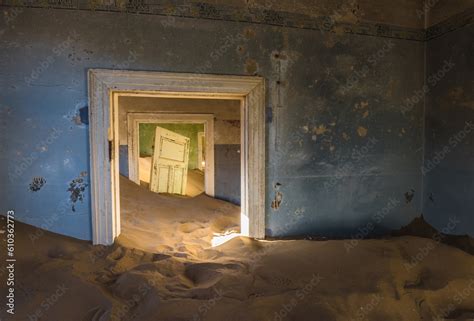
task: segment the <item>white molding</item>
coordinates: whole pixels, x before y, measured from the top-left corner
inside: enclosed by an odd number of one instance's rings
[[[210,196],[214,197],[215,189],[214,146],[214,114],[199,114],[158,112],[129,112],[127,115],[127,134],[128,156],[129,179],[140,185],[139,172],[139,124],[144,123],[184,123],[203,124],[206,137],[206,156],[209,162],[206,162],[205,173],[204,177],[205,181],[205,193]]]
[[[259,77],[153,72],[90,69],[88,73],[89,81],[89,95],[91,188],[93,244],[111,245],[120,232],[120,216],[118,166],[119,139],[118,134],[118,95],[153,96],[179,98],[225,99],[241,99],[242,123],[241,148],[242,189],[241,202],[241,234],[257,238],[264,238],[265,234],[265,88],[264,79]],[[112,160],[109,161],[109,140],[112,144]]]
[[[198,146],[198,167],[201,171],[203,169],[202,166],[202,162],[205,160],[203,159],[207,159],[207,161],[210,161],[208,157],[203,158],[203,137],[204,137],[205,140],[208,137],[205,132],[198,132],[197,138]],[[212,137],[213,143],[214,145],[214,137]],[[207,152],[207,147],[205,153],[206,154]],[[214,159],[212,161],[214,164]],[[204,144],[205,145],[207,145],[208,144]]]

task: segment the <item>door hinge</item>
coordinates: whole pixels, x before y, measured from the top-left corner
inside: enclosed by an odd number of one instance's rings
[[[109,162],[113,161],[112,160],[113,146],[113,141],[108,140],[108,148],[109,158]]]

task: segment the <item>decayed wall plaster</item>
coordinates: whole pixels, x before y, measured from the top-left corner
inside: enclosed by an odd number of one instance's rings
[[[86,69],[103,68],[246,75],[253,74],[265,76],[267,84],[267,233],[270,237],[310,233],[331,236],[359,237],[401,227],[421,212],[424,99],[417,96],[424,83],[424,43],[413,38],[413,30],[384,26],[377,37],[355,34],[357,28],[347,31],[306,29],[239,22],[103,12],[16,8],[4,10],[15,10],[14,19],[0,21],[2,70],[0,99],[7,122],[1,124],[9,139],[2,147],[6,151],[1,156],[1,206],[15,207],[19,220],[57,232],[85,239],[91,239],[88,186],[81,202],[75,202],[73,212],[70,205],[69,183],[88,170],[88,126],[81,113],[87,104]],[[34,177],[44,177],[47,182],[39,192],[31,193],[28,187]],[[52,221],[51,212],[59,213]]]
[[[470,25],[429,41],[427,45],[427,83],[426,138],[426,153],[423,169],[425,190],[424,203],[424,212],[427,219],[439,230],[446,229],[453,234],[474,234],[474,203],[472,197],[474,190],[474,76],[474,58],[472,54],[474,50],[474,25]]]

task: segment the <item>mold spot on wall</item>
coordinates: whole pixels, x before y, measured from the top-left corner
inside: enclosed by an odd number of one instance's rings
[[[408,204],[411,203],[414,197],[415,190],[413,189],[411,189],[411,190],[407,192],[404,194],[406,203]]]
[[[274,187],[275,191],[275,197],[271,205],[272,209],[277,210],[278,210],[280,206],[282,201],[283,195],[279,190],[279,189],[281,185],[280,183],[276,183]]]
[[[245,46],[241,45],[238,45],[236,51],[237,49],[237,53],[239,54],[243,54],[247,51],[246,50]]]
[[[72,204],[72,211],[75,212],[75,205],[77,201],[81,201],[81,203],[84,199],[85,191],[88,185],[85,180],[86,175],[87,177],[87,171],[86,173],[85,171],[80,173],[79,177],[78,177],[74,179],[69,183],[69,187],[67,191],[70,193],[70,200]]]
[[[433,193],[430,193],[429,196],[429,200],[433,203],[435,203]]]
[[[40,190],[46,183],[46,182],[45,178],[41,177],[33,177],[32,181],[29,186],[29,188],[31,192],[36,192]]]
[[[89,123],[88,106],[87,106],[80,108],[78,113],[80,122],[82,124],[88,125]]]
[[[246,28],[244,32],[245,37],[248,39],[252,38],[256,36],[256,33],[254,29],[250,28]]]
[[[256,61],[253,59],[249,58],[248,60],[247,58],[245,65],[245,69],[247,73],[248,74],[252,75],[256,75],[258,69],[258,65]]]
[[[357,128],[357,132],[360,137],[364,137],[367,136],[368,131],[367,128],[363,127],[364,126],[360,126]]]

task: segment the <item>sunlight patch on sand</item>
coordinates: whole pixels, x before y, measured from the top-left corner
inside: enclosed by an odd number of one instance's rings
[[[230,230],[232,231],[227,231],[223,233],[214,233],[211,243],[212,247],[217,247],[231,240],[236,237],[241,236],[241,234],[236,232],[237,231]]]

